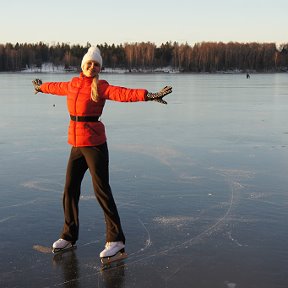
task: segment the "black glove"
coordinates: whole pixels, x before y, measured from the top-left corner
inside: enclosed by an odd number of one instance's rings
[[[152,93],[148,92],[146,96],[146,101],[156,101],[162,104],[166,104],[168,103],[164,100],[162,98],[167,95],[171,93],[172,91],[172,87],[170,86],[165,86],[163,89],[156,93]]]
[[[40,88],[40,87],[42,84],[42,80],[38,79],[34,79],[32,82],[33,85],[35,90],[34,93],[37,94],[38,92],[42,92]]]

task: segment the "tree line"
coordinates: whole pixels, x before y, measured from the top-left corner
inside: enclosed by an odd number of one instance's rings
[[[288,71],[288,42],[277,46],[275,43],[260,43],[254,42],[248,43],[228,42],[230,43],[216,42],[205,42],[197,43],[192,46],[186,43],[182,44],[175,42],[166,42],[157,47],[154,43],[148,42],[143,42],[139,43],[127,43],[116,45],[102,44],[98,46],[101,51],[104,67],[115,68],[120,68],[130,70],[150,70],[161,69],[168,67],[183,72],[212,72],[233,70],[267,72]],[[0,71],[20,71],[29,68],[37,67],[40,69],[43,63],[51,63],[55,66],[63,66],[67,70],[74,68],[80,69],[80,66],[83,56],[91,45],[89,42],[85,45],[71,45],[64,43],[59,43],[51,45],[40,42],[35,44],[23,43],[10,44],[12,43],[0,44]]]

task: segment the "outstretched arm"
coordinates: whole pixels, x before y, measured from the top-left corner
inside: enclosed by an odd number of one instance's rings
[[[156,101],[163,104],[167,104],[167,102],[163,100],[163,97],[171,93],[172,91],[172,87],[170,86],[165,86],[163,89],[156,93],[153,93],[149,92],[145,89],[133,89],[117,86],[109,85],[109,83],[108,82],[104,80],[100,80],[99,83],[98,88],[102,97],[106,99],[123,102],[149,101]]]
[[[69,82],[48,82],[42,83],[42,80],[38,79],[34,79],[32,82],[32,83],[34,87],[34,93],[36,94],[39,92],[61,96],[63,96],[67,95],[68,90],[68,86]]]

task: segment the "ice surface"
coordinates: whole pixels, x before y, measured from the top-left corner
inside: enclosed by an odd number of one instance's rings
[[[31,83],[33,78],[40,78],[44,81],[67,81],[72,75],[1,73],[0,78],[0,112],[4,119],[1,123],[0,214],[0,287],[146,287],[159,287],[236,288],[240,287],[263,288],[287,287],[287,272],[288,256],[286,247],[288,202],[287,194],[288,124],[288,80],[286,74],[255,74],[248,80],[242,75],[199,75],[187,74],[113,75],[105,74],[105,78],[112,84],[131,87],[145,87],[154,92],[166,84],[173,86],[173,94],[169,95],[167,107],[156,103],[107,103],[101,120],[106,124],[110,157],[110,171],[111,185],[118,207],[127,240],[126,251],[130,257],[110,269],[102,271],[99,255],[105,244],[105,231],[103,215],[92,190],[91,180],[88,174],[84,177],[80,202],[80,237],[76,249],[56,256],[49,252],[51,244],[58,239],[63,224],[62,197],[66,165],[70,149],[66,142],[68,119],[65,105],[65,98],[48,95],[34,95]]]

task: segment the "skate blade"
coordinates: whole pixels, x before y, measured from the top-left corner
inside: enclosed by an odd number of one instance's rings
[[[119,252],[113,256],[107,257],[105,257],[101,258],[101,261],[103,265],[108,265],[114,262],[122,260],[128,257],[128,254],[124,252]]]
[[[60,249],[55,248],[53,249],[52,247],[52,253],[55,254],[64,253],[72,250],[77,248],[77,247],[76,245],[72,245],[71,247]]]

